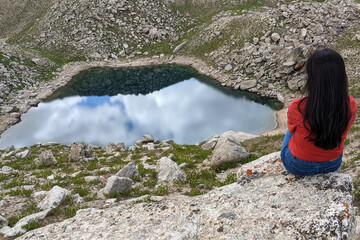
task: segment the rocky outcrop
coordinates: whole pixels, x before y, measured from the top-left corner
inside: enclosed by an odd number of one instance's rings
[[[186,178],[184,173],[177,164],[173,161],[172,161],[170,157],[162,157],[158,162],[156,169],[158,175],[157,177],[159,182],[164,183],[171,183],[178,180],[184,182],[185,184]]]
[[[277,8],[267,8],[260,11],[250,11],[238,16],[229,12],[223,12],[212,18],[213,22],[198,34],[199,37],[188,43],[192,52],[205,43],[220,40],[230,32],[234,32],[230,41],[226,42],[217,49],[213,49],[205,56],[216,63],[218,71],[230,74],[229,78],[223,82],[225,86],[257,93],[263,96],[278,98],[279,93],[284,93],[286,88],[295,91],[305,88],[306,80],[304,73],[304,67],[306,59],[313,50],[319,46],[329,46],[359,20],[359,12],[360,6],[352,1],[344,1],[331,0],[323,2],[309,1],[294,2],[287,4],[279,4]],[[250,31],[257,32],[257,36],[252,39],[242,39],[239,35],[248,35]],[[242,48],[234,48],[238,43]],[[239,27],[231,27],[235,25]]]
[[[192,19],[183,14],[178,11],[173,11],[160,0],[148,1],[131,1],[127,0],[115,1],[102,0],[98,1],[80,1],[64,0],[55,4],[45,16],[35,23],[31,31],[27,32],[29,41],[22,43],[26,47],[39,47],[43,49],[70,49],[75,53],[96,58],[112,57],[113,58],[140,55],[148,55],[149,53],[142,50],[143,44],[154,43],[167,40],[172,42],[177,41],[183,33],[181,33],[182,27],[192,24]]]
[[[212,168],[216,169],[225,163],[232,162],[238,162],[244,159],[249,157],[249,153],[247,153],[245,149],[241,146],[240,142],[244,140],[253,137],[248,134],[243,135],[242,133],[229,132],[225,132],[225,133],[221,135],[215,148],[213,155],[211,159],[211,164]]]
[[[70,160],[79,161],[88,158],[92,158],[93,156],[92,148],[87,144],[82,142],[77,142],[79,143],[73,143],[71,146],[71,151],[69,157]]]
[[[92,209],[80,210],[74,218],[38,229],[26,234],[18,239],[64,239],[68,238],[91,239],[216,239],[233,239],[237,238],[260,239],[353,239],[355,229],[355,219],[352,193],[353,189],[351,179],[348,174],[334,173],[305,177],[299,177],[288,173],[283,169],[276,169],[280,164],[278,152],[244,166],[239,175],[242,177],[239,182],[216,189],[202,196],[190,197],[179,195],[167,197],[161,201],[150,203],[144,203],[134,204],[132,200],[120,203],[118,207],[100,210]],[[261,169],[258,174],[250,174],[249,169]],[[260,174],[267,169],[273,169],[272,174]]]

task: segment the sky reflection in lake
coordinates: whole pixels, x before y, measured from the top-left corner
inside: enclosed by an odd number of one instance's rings
[[[260,104],[243,97],[228,95],[218,89],[194,78],[183,81],[154,92],[144,95],[123,95],[119,94],[114,96],[72,96],[54,100],[44,103],[40,103],[38,107],[30,109],[28,113],[24,114],[20,123],[7,130],[0,138],[0,149],[10,145],[17,147],[29,146],[37,142],[46,142],[53,141],[65,144],[81,141],[96,145],[105,145],[109,142],[124,142],[127,146],[131,145],[145,134],[151,134],[158,140],[171,139],[180,144],[194,144],[206,139],[215,133],[220,134],[228,130],[241,131],[251,133],[256,133],[271,129],[275,126],[274,110],[266,105]]]

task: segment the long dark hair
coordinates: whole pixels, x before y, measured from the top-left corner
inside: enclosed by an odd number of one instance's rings
[[[301,113],[300,106],[306,98],[307,99],[305,107],[304,120],[304,126],[311,132],[306,138],[314,142],[315,146],[326,150],[338,147],[341,143],[343,134],[347,128],[350,117],[348,90],[348,81],[346,73],[344,60],[337,52],[331,49],[315,50],[312,55],[308,58],[306,65],[306,70],[308,78],[307,83],[307,90],[308,96],[300,101],[298,108]],[[310,127],[310,131],[306,124]]]

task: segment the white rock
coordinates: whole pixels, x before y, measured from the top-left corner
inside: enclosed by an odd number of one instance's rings
[[[2,173],[7,174],[13,171],[13,168],[12,168],[8,166],[3,166],[1,170],[2,170]]]
[[[134,176],[139,176],[139,173],[137,168],[133,162],[130,162],[120,170],[120,171],[115,175],[119,177],[132,178]]]
[[[30,149],[26,149],[25,151],[18,153],[15,154],[16,157],[19,158],[23,159],[26,158],[30,157],[31,153],[31,150]]]
[[[106,147],[106,154],[111,154],[116,150],[117,146],[116,147],[115,143],[111,142],[109,142]]]
[[[163,157],[158,161],[157,165],[156,170],[158,173],[158,181],[161,182],[167,183],[171,183],[177,180],[179,180],[185,183],[186,182],[186,178],[184,173],[177,164],[169,158],[167,157]]]
[[[249,157],[249,153],[247,153],[245,149],[241,146],[240,141],[234,136],[233,136],[232,132],[226,132],[220,136],[219,140],[214,150],[213,156],[211,158],[211,165],[213,169],[217,169],[219,167],[224,163],[231,162],[237,162],[241,161],[241,160]]]
[[[98,176],[85,176],[84,179],[86,182],[99,182],[100,181],[100,177]]]
[[[37,191],[39,192],[34,192],[32,195],[34,198],[46,195],[47,193],[47,191]]]
[[[246,90],[252,88],[256,86],[257,82],[256,80],[249,80],[241,82],[240,87],[241,90]]]
[[[230,64],[226,65],[224,69],[225,71],[229,71],[232,70],[232,66],[233,65]]]
[[[131,188],[133,183],[131,179],[129,178],[115,176],[111,176],[108,180],[103,192],[105,194],[123,193],[128,192]]]
[[[51,151],[52,150],[46,150],[40,154],[39,158],[40,162],[46,166],[50,166],[58,164],[57,163],[57,162]]]
[[[66,196],[70,193],[67,190],[58,186],[54,186],[46,195],[44,199],[39,203],[37,207],[41,210],[45,210],[54,208],[58,206],[61,202],[65,200]]]
[[[356,40],[359,41],[360,41],[360,34],[356,34],[355,37]]]
[[[4,234],[4,237],[13,237],[19,234],[27,233],[26,232],[26,230],[22,227],[28,224],[32,221],[36,221],[44,219],[49,213],[50,213],[51,209],[49,209],[25,217],[21,219],[16,223],[14,227],[10,228],[11,227],[5,227],[0,230],[1,233]]]
[[[279,34],[277,33],[273,33],[271,34],[271,38],[274,42],[278,42],[280,39],[281,38]]]
[[[307,33],[307,29],[306,28],[302,28],[300,34],[301,37],[304,38],[306,37]]]
[[[110,198],[112,199],[108,199],[106,200],[106,204],[115,204],[117,202],[117,198]]]
[[[7,225],[8,223],[7,219],[3,217],[0,215],[0,228],[2,228],[2,227]]]
[[[178,52],[178,50],[179,52],[181,48],[184,47],[187,42],[188,41],[185,41],[183,42],[177,46],[175,48],[173,51],[174,54]]]

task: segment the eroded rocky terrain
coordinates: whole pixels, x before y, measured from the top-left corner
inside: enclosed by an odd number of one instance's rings
[[[279,2],[275,1],[192,1],[141,1],[119,0],[81,1],[49,1],[41,7],[24,3],[3,4],[9,10],[8,15],[2,13],[0,29],[7,28],[1,33],[0,48],[0,133],[19,121],[22,114],[69,81],[73,75],[84,69],[95,66],[121,67],[154,64],[187,64],[216,79],[226,87],[256,93],[262,96],[275,98],[284,103],[283,115],[292,99],[303,95],[305,61],[312,51],[321,46],[332,47],[341,53],[346,61],[350,91],[359,103],[360,93],[360,5],[359,1],[343,0]],[[0,224],[5,226],[1,231],[8,236],[16,236],[29,230],[75,216],[77,210],[84,208],[126,208],[134,212],[148,208],[150,213],[158,214],[156,208],[161,207],[164,215],[173,216],[169,213],[183,203],[194,201],[192,196],[206,194],[196,198],[200,205],[215,195],[222,199],[232,192],[246,191],[247,184],[258,187],[259,192],[265,185],[272,189],[282,186],[277,190],[292,193],[287,184],[292,185],[293,178],[280,169],[275,175],[264,174],[265,178],[256,178],[260,172],[246,164],[245,175],[255,176],[255,181],[236,173],[243,164],[280,149],[283,134],[244,139],[242,134],[223,134],[221,142],[216,136],[199,145],[178,145],[170,140],[161,142],[146,138],[127,149],[121,144],[110,144],[105,148],[83,144],[68,146],[52,143],[44,143],[25,148],[0,150]],[[337,239],[348,239],[355,231],[354,220],[360,200],[360,120],[356,119],[345,143],[344,160],[341,172],[350,174],[355,188],[339,189],[323,188],[313,183],[320,179],[301,179],[294,181],[295,191],[310,185],[314,194],[310,201],[331,201],[331,209],[314,212],[314,220],[305,221],[302,210],[293,206],[294,202],[276,202],[265,215],[284,209],[280,206],[300,212],[296,217],[281,219],[277,226],[261,226],[262,231],[284,237],[291,236]],[[230,227],[246,220],[237,218],[245,212],[232,213],[214,201],[217,216],[213,223],[216,229],[204,227],[194,229],[193,225],[212,224],[202,219],[209,215],[205,206],[191,212],[195,222],[188,222],[186,213],[177,219],[179,224],[189,224],[189,232],[175,230],[167,237],[186,236],[203,238],[217,236],[226,239],[235,236]],[[81,210],[72,222],[82,221],[84,214],[94,216],[94,222],[102,214],[111,214],[111,210]],[[343,183],[350,184],[346,174],[336,173],[323,181]],[[242,154],[229,155],[218,151],[217,141]],[[156,234],[145,228],[139,228],[139,238]],[[14,5],[25,15],[25,20],[16,19]],[[25,235],[23,239],[38,238],[42,230]],[[331,229],[320,228],[322,220],[331,222]],[[43,236],[53,238],[50,224]],[[123,233],[114,231],[109,237],[126,237]],[[82,231],[75,223],[72,231],[80,236]],[[243,236],[261,236],[254,232],[242,232]],[[247,183],[240,187],[234,183],[241,179]],[[295,224],[298,232],[288,232]],[[71,238],[65,230],[62,238]],[[259,219],[271,219],[259,214]],[[106,224],[112,225],[111,215]],[[326,195],[330,191],[335,191],[334,195]],[[242,204],[241,212],[247,208]],[[217,188],[232,183],[224,188]],[[283,133],[285,128],[277,131]]]

